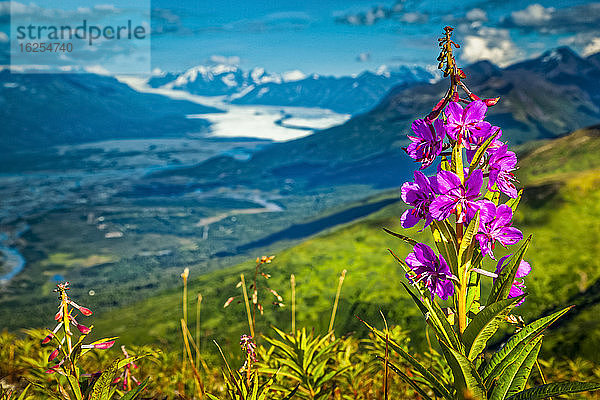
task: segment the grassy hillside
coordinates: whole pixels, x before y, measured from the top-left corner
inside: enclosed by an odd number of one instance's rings
[[[600,168],[597,151],[600,146],[600,128],[593,127],[547,143],[525,156],[520,163],[519,177],[527,189],[522,207],[516,217],[516,225],[527,234],[534,234],[534,241],[526,258],[533,265],[533,271],[526,281],[530,295],[527,301],[519,310],[526,320],[564,304],[579,304],[570,323],[564,324],[547,336],[546,351],[552,352],[570,339],[570,352],[598,361],[600,357],[600,325],[593,316],[600,306],[595,304],[600,268]],[[297,284],[298,321],[321,331],[327,328],[338,276],[342,269],[348,270],[342,293],[336,327],[337,332],[347,332],[362,329],[354,314],[371,321],[380,321],[379,309],[385,312],[390,322],[410,329],[417,346],[422,341],[423,323],[415,308],[401,290],[402,271],[385,249],[392,248],[402,258],[408,253],[408,247],[383,232],[382,227],[400,231],[398,217],[403,210],[397,202],[366,218],[316,236],[298,245],[278,253],[275,261],[267,266],[266,271],[273,275],[268,284],[283,295],[287,308],[274,310],[266,306],[265,318],[259,318],[259,330],[266,330],[271,322],[277,321],[279,327],[289,327],[290,274],[295,273]],[[120,310],[112,310],[96,318],[96,331],[120,335],[125,343],[177,342],[179,335],[177,326],[181,313],[181,292],[173,290]],[[235,288],[241,272],[252,276],[254,263],[250,261],[231,268],[196,277],[193,269],[189,288],[190,310],[194,310],[196,293],[203,293],[202,319],[205,347],[213,337],[235,343],[241,333],[246,333],[247,328],[243,304],[234,304],[223,310],[223,304],[228,297],[239,294],[240,290]],[[404,233],[416,238],[426,240],[414,229]],[[494,263],[488,260],[487,269],[493,269]],[[191,327],[196,322],[190,317]]]

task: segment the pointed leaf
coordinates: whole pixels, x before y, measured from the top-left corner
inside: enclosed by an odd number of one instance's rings
[[[526,372],[528,378],[531,368],[527,371],[524,365],[528,358],[532,366],[536,359],[540,349],[543,336],[540,335],[524,346],[520,353],[514,358],[509,366],[503,371],[501,375],[496,377],[497,383],[492,392],[489,400],[501,400],[505,399],[519,372],[519,371]],[[523,380],[521,380],[516,384],[521,384]]]
[[[539,386],[525,390],[510,397],[506,400],[539,400],[547,398],[551,396],[555,396],[564,394],[575,393],[586,391],[591,391],[600,389],[600,383],[584,382],[559,382],[557,383],[552,383]]]
[[[522,198],[523,193],[523,189],[520,189],[518,193],[518,194],[517,198],[509,198],[509,199],[505,204],[508,206],[515,212]]]
[[[400,239],[409,244],[413,246],[419,243],[417,241],[413,239],[398,233],[392,231],[384,227],[385,228],[382,228],[385,232]]]
[[[496,332],[499,326],[502,321],[502,317],[509,311],[512,306],[526,296],[522,295],[517,297],[499,301],[488,306],[478,313],[468,325],[463,334],[463,341],[466,350],[467,358],[472,361],[484,350],[488,341]]]
[[[120,400],[133,400],[144,390],[147,385],[149,381],[149,377],[148,377],[143,381],[135,388],[126,393]]]
[[[512,382],[508,391],[507,396],[510,396],[517,393],[522,391],[525,387],[529,378],[534,365],[537,360],[541,346],[542,342],[540,340],[535,348],[528,355],[521,366]]]
[[[442,341],[439,341],[448,364],[452,370],[454,378],[454,385],[458,394],[458,398],[463,398],[469,396],[474,399],[481,400],[486,400],[486,391],[481,378],[473,365],[466,357],[450,347]]]
[[[491,376],[497,376],[503,368],[502,364],[517,347],[521,344],[525,344],[533,338],[539,335],[551,324],[571,309],[572,306],[554,313],[549,316],[541,318],[529,324],[513,335],[510,339],[501,349],[494,353],[488,362],[483,366],[481,375],[486,381]]]
[[[407,383],[423,398],[427,400],[433,400],[420,386],[418,386],[416,382],[405,374],[396,366],[388,361],[387,364],[392,371],[396,373],[399,377]],[[384,358],[380,356],[375,356],[378,358],[385,362]]]
[[[424,293],[420,294],[424,297],[420,298],[413,293],[406,283],[402,282],[402,284],[426,317],[426,321],[432,326],[440,338],[445,341],[456,350],[462,353],[464,348],[456,333],[453,328],[449,323],[445,315],[439,306],[435,301],[432,301],[430,297],[426,297]]]
[[[447,387],[434,375],[424,366],[401,346],[396,342],[385,335],[380,331],[376,329],[364,321],[360,320],[366,325],[368,329],[383,341],[389,343],[400,355],[403,358],[407,361],[422,375],[425,380],[433,386],[433,388],[440,392],[442,396],[448,400],[452,400],[453,397]]]

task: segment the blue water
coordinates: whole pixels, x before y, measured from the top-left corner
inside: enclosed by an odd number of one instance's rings
[[[0,275],[0,283],[5,283],[3,282],[8,281],[22,271],[25,265],[25,259],[16,249],[0,246],[0,252],[3,253],[4,259],[4,268],[9,270],[9,272],[2,275]]]

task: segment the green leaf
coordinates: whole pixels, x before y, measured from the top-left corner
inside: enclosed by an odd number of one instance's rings
[[[479,230],[480,224],[480,214],[478,210],[473,219],[472,219],[464,233],[459,249],[458,255],[458,259],[460,263],[459,272],[460,275],[459,278],[463,276],[465,272],[464,269],[467,268],[467,264],[470,264],[474,248],[474,242],[475,236]]]
[[[522,198],[523,193],[523,189],[520,189],[518,193],[518,194],[517,198],[509,198],[509,199],[505,204],[508,206],[515,212]]]
[[[535,361],[540,349],[543,336],[540,335],[527,344],[502,373],[501,375],[495,378],[497,383],[491,393],[490,400],[501,400],[505,399],[512,385],[515,384],[519,385],[523,382],[521,378],[519,382],[515,382],[518,372],[527,373],[527,379],[532,368],[531,367]],[[531,364],[528,370],[524,365],[528,359]]]
[[[430,298],[427,294],[420,291],[422,298],[415,295],[405,282],[401,282],[413,300],[418,306],[426,318],[427,321],[441,339],[446,341],[450,346],[460,352],[464,352],[464,347],[453,327],[449,323],[446,316],[437,303]]]
[[[517,270],[531,241],[532,236],[530,235],[519,249],[519,250],[512,255],[507,261],[506,265],[499,274],[494,283],[487,301],[487,305],[506,299],[514,282]]]
[[[399,377],[411,386],[416,392],[420,394],[420,396],[427,400],[433,400],[423,389],[418,386],[416,382],[405,374],[396,366],[388,361],[387,360],[387,364],[392,371],[396,373]],[[385,358],[379,356],[375,356],[379,359],[385,362]]]
[[[67,378],[70,387],[74,395],[77,400],[81,400],[83,397],[79,383],[79,381],[77,377],[72,375],[68,375]]]
[[[89,400],[109,400],[111,396],[110,386],[114,377],[118,370],[124,367],[128,364],[148,355],[146,354],[136,356],[123,359],[115,359],[111,364],[99,377],[94,384]]]
[[[525,294],[517,297],[503,300],[492,304],[486,307],[478,313],[468,325],[463,334],[463,342],[465,346],[467,357],[471,361],[475,359],[485,348],[489,339],[495,334],[502,320],[512,306],[525,297]]]
[[[445,342],[439,341],[448,364],[452,370],[454,378],[454,384],[459,398],[467,397],[479,400],[486,400],[486,391],[481,378],[472,363],[463,355],[450,347]]]
[[[413,246],[419,243],[417,241],[413,239],[398,233],[392,231],[384,227],[385,228],[382,228],[385,232],[400,239],[409,244]]]
[[[282,399],[283,400],[289,400],[295,395],[297,391],[300,386],[300,384],[298,384],[287,396]]]
[[[211,400],[218,400],[220,399],[215,396],[209,393],[205,393],[206,396]]]
[[[473,171],[477,168],[481,159],[489,147],[493,142],[496,138],[500,132],[499,128],[495,133],[491,136],[479,147],[474,156],[471,162],[469,169],[469,177]]]
[[[120,400],[133,400],[144,390],[147,385],[149,381],[149,377],[148,377],[143,381],[135,388],[126,393]]]
[[[26,394],[31,385],[31,383],[29,383],[21,393],[16,400],[24,400],[26,396]]]
[[[369,330],[383,341],[389,343],[400,355],[403,358],[407,361],[422,375],[425,380],[433,386],[433,388],[440,392],[442,396],[448,400],[452,400],[453,397],[447,387],[434,375],[416,359],[405,350],[396,342],[385,335],[381,332],[362,320],[361,321],[366,325]]]
[[[600,389],[600,383],[584,382],[560,382],[556,383],[550,383],[525,390],[510,397],[506,400],[540,400],[552,396],[587,391],[591,391]]]
[[[117,371],[118,371],[119,359],[116,359],[100,376],[96,381],[93,387],[92,391],[90,395],[90,400],[109,400],[110,392],[110,385]]]
[[[527,325],[518,332],[513,335],[510,339],[501,349],[494,353],[490,359],[483,367],[481,375],[485,380],[492,376],[497,376],[506,364],[503,362],[508,359],[512,352],[521,344],[525,344],[534,337],[540,334],[551,324],[571,309],[571,306],[545,317],[539,319]]]
[[[500,193],[498,188],[496,184],[494,184],[491,190],[489,190],[485,193],[484,198],[491,201],[497,206],[498,206],[500,197]]]
[[[542,343],[541,338],[537,345],[527,356],[514,378],[507,393],[507,396],[510,396],[524,390],[534,365],[537,360]]]

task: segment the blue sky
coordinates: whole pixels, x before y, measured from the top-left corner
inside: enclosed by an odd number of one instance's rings
[[[245,69],[260,66],[271,72],[282,72],[297,69],[310,73],[333,75],[351,74],[383,65],[414,64],[423,66],[434,65],[437,54],[436,40],[445,25],[455,26],[455,40],[462,45],[458,57],[464,64],[486,58],[502,66],[566,44],[586,55],[600,50],[600,3],[585,1],[538,1],[534,3],[520,0],[488,1],[471,0],[461,1],[427,1],[310,0],[262,1],[240,0],[219,1],[181,0],[153,0],[152,5],[152,67],[170,71],[180,71],[198,64],[223,61],[238,64]],[[80,7],[89,4],[110,2],[61,0],[61,4],[75,4]]]

